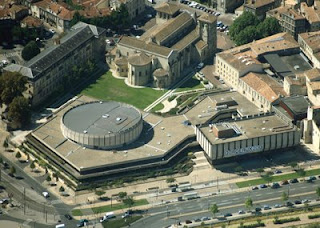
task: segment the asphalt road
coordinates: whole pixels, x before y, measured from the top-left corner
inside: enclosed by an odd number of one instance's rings
[[[15,165],[17,172],[15,176],[17,176],[20,178],[11,177],[7,174],[8,170],[1,169],[1,176],[2,182],[8,192],[13,194],[13,198],[17,201],[23,206],[25,201],[23,200],[26,199],[26,210],[30,209],[48,214],[48,216],[56,216],[58,224],[58,219],[60,214],[60,220],[67,225],[74,227],[76,227],[76,221],[72,220],[70,221],[65,218],[64,215],[72,210],[72,207],[63,203],[63,202],[53,195],[51,195],[46,201],[46,203],[39,202],[33,198],[33,195],[27,195],[29,194],[24,195],[24,188],[28,192],[35,191],[34,194],[38,194],[41,198],[41,193],[47,190],[33,178],[29,176],[24,173],[20,166]],[[9,160],[4,159],[9,165],[13,165]]]
[[[271,207],[276,204],[282,204],[281,195],[284,192],[289,193],[289,201],[307,199],[311,200],[316,198],[315,190],[320,184],[320,180],[317,180],[313,183],[299,183],[282,186],[277,189],[265,188],[267,189],[251,190],[246,192],[242,192],[203,198],[170,204],[150,209],[148,210],[149,215],[135,223],[130,227],[146,227],[155,228],[164,227],[179,221],[183,222],[187,219],[191,220],[196,218],[200,218],[205,216],[212,217],[212,214],[207,211],[211,204],[217,204],[220,211],[217,216],[227,213],[236,213],[240,210],[245,210],[244,201],[250,197],[254,202],[253,208],[258,207],[262,207],[267,204]]]

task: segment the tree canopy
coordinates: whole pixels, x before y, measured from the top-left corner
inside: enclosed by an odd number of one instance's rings
[[[0,104],[4,104],[8,105],[12,102],[15,97],[22,96],[22,94],[25,90],[26,88],[27,78],[19,73],[17,72],[4,72],[0,77]]]
[[[29,123],[31,115],[31,111],[29,105],[29,103],[27,99],[21,96],[17,97],[15,97],[11,103],[9,105],[8,115],[8,119],[14,123],[18,125],[16,126],[22,127]]]
[[[77,11],[75,13],[70,23],[71,26],[75,24],[80,21],[98,26],[100,27],[114,29],[112,30],[117,30],[127,28],[130,26],[130,19],[129,14],[127,8],[124,4],[121,4],[118,10],[114,11],[113,10],[109,16],[100,17],[88,18],[87,18],[83,16]]]
[[[276,19],[271,17],[265,19],[261,22],[255,15],[250,12],[245,12],[240,16],[238,17],[230,27],[230,31],[229,33],[231,38],[237,45],[241,45],[252,42],[254,40],[260,39],[280,32],[281,30],[280,25]]]
[[[40,53],[40,50],[38,46],[35,41],[31,41],[23,48],[22,53],[22,58],[27,61],[31,59]]]

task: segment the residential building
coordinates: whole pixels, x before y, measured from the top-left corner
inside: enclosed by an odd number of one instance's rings
[[[297,41],[298,37],[298,34],[302,33],[307,31],[307,21],[303,15],[291,6],[286,6],[286,5],[274,9],[267,12],[267,17],[273,17],[277,19],[280,25],[283,32],[287,32],[291,34]]]
[[[216,73],[222,79],[230,86],[236,89],[238,88],[239,79],[247,74],[251,72],[258,73],[262,73],[265,71],[271,72],[270,67],[270,63],[265,64],[267,55],[274,54],[278,56],[289,55],[295,53],[299,53],[299,45],[293,38],[290,34],[286,33],[279,33],[272,36],[261,39],[248,44],[243,45],[217,54],[215,60],[215,69]]]
[[[306,72],[305,73],[306,78],[306,82],[308,97],[312,104],[316,106],[320,106],[320,69],[313,69]]]
[[[115,70],[115,76],[125,76],[129,85],[138,86],[144,86],[152,82],[154,86],[160,88],[166,88],[183,76],[183,72],[187,67],[200,61],[205,61],[213,57],[216,50],[217,41],[216,34],[216,17],[205,13],[198,18],[188,12],[179,12],[175,4],[171,3],[164,3],[156,8],[157,12],[157,20],[158,24],[139,38],[123,36],[117,44],[117,53],[116,58],[112,65]]]
[[[309,5],[305,2],[302,2],[300,5],[300,9],[302,14],[305,18],[307,21],[308,25],[308,29],[307,31],[311,32],[320,30],[320,9],[317,7],[313,5],[311,6],[307,6]]]
[[[279,7],[281,3],[281,0],[248,0],[244,5],[244,12],[250,12],[254,14],[260,19],[264,19],[266,17],[266,13],[270,10]]]
[[[112,9],[114,10],[118,10],[121,4],[124,4],[127,8],[129,15],[130,18],[132,19],[136,17],[144,12],[146,7],[145,0],[110,0],[109,4]]]
[[[217,9],[218,11],[227,13],[230,12],[234,12],[236,8],[237,8],[243,4],[244,2],[244,0],[217,0]]]
[[[283,86],[284,90],[289,96],[296,95],[302,95],[307,96],[306,79],[304,75],[305,74],[296,74],[296,75],[284,77]]]
[[[302,51],[307,57],[310,61],[313,66],[313,67],[318,68],[320,69],[320,31],[315,31],[317,32],[310,32],[299,34],[298,38],[298,42]]]
[[[43,21],[40,19],[32,16],[28,16],[24,18],[20,23],[21,27],[32,28],[42,28],[43,26]]]
[[[43,1],[36,2],[31,4],[31,12],[32,16],[42,19],[44,22],[56,28],[58,32],[64,32],[65,30],[70,28],[70,23],[73,17],[74,11],[68,9],[61,4],[57,2],[49,0],[41,0]]]
[[[256,73],[251,72],[246,75],[240,78],[238,87],[239,92],[243,94],[244,96],[258,107],[265,112],[271,111],[272,105],[278,103],[281,97],[288,96],[283,89],[282,85],[275,80],[271,77],[266,74]]]
[[[18,72],[27,77],[29,82],[29,87],[28,91],[30,100],[33,106],[37,106],[47,99],[50,95],[60,87],[63,82],[64,76],[70,73],[74,65],[80,66],[90,60],[97,62],[101,61],[105,62],[105,29],[100,28],[95,26],[79,22],[71,28],[71,31],[59,40],[56,45],[49,47],[33,58],[24,65],[12,64],[3,69],[6,71]]]

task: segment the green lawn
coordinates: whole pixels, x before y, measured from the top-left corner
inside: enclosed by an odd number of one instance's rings
[[[202,88],[204,88],[200,80],[197,79],[196,76],[193,76],[192,78],[188,80],[178,88],[177,87],[176,92],[179,92],[191,90]]]
[[[156,112],[162,110],[164,107],[165,106],[161,103],[158,104],[154,107],[153,107],[151,111],[154,112]]]
[[[125,209],[129,207],[128,206],[122,203],[116,203],[118,204],[113,204],[112,207],[109,205],[98,207],[93,207],[92,210],[94,214],[99,213],[101,213],[113,211],[121,209]],[[136,206],[147,205],[148,203],[149,202],[145,199],[140,199],[142,200],[135,200],[133,207]],[[72,215],[75,216],[79,216],[83,215],[82,210],[78,209],[76,209],[72,211]]]
[[[93,83],[83,90],[81,93],[82,94],[101,100],[112,100],[130,104],[140,109],[144,109],[154,101],[161,96],[167,91],[165,90],[157,90],[150,88],[134,88],[130,87],[125,84],[124,80],[120,79],[117,79],[113,77],[110,71],[106,73],[99,78]]]
[[[255,186],[260,184],[264,184],[267,182],[261,178],[257,178],[257,179],[250,180],[241,182],[237,182],[236,185],[240,188],[252,186]],[[286,174],[280,175],[272,176],[272,181],[270,182],[277,182],[285,180],[288,180],[296,178],[302,178],[296,173],[288,173],[290,174]],[[312,170],[307,170],[306,173],[306,177],[308,176],[312,176],[319,175],[320,173],[320,169],[314,169]]]
[[[104,222],[102,224],[104,228],[117,228],[126,227],[133,223],[143,217],[141,216],[132,216],[126,219],[117,219]]]

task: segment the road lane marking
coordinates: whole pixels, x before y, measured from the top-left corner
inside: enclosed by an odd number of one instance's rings
[[[254,195],[257,196],[262,196],[262,194],[256,194],[258,195]]]

